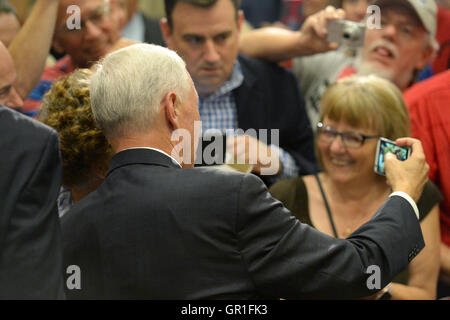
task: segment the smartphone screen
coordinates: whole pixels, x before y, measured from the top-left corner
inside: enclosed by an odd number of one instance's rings
[[[395,142],[384,138],[380,138],[377,145],[377,151],[375,157],[374,171],[378,174],[385,176],[386,174],[385,172],[384,157],[386,153],[390,152],[396,156],[398,160],[404,161],[410,156],[411,152],[411,148],[407,147],[403,147],[397,146]]]

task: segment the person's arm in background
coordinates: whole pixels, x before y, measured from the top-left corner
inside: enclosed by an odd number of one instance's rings
[[[59,0],[37,0],[29,16],[26,20],[20,31],[9,46],[8,50],[13,58],[14,63],[17,75],[17,79],[14,85],[15,89],[24,101],[38,82],[44,69],[46,60],[51,46],[57,15]]]
[[[240,39],[240,52],[251,57],[267,60],[274,62],[282,62],[300,56],[305,56],[337,49],[338,45],[334,43],[330,43],[326,40],[327,34],[327,22],[333,20],[345,18],[345,12],[341,9],[336,9],[329,5],[327,8],[307,18],[300,31],[293,31],[285,29],[273,27],[261,28],[242,35]]]

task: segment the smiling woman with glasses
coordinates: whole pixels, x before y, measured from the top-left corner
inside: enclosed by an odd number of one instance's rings
[[[373,171],[377,143],[379,136],[393,140],[410,135],[408,113],[400,91],[389,81],[373,76],[353,76],[342,80],[330,86],[323,96],[321,102],[321,119],[317,126],[316,145],[317,158],[323,170],[322,173],[279,182],[272,186],[270,191],[274,197],[279,199],[301,222],[309,224],[320,231],[337,238],[346,238],[370,219],[392,191],[385,177],[378,175]],[[425,249],[410,263],[409,268],[402,273],[388,286],[369,299],[435,299],[439,264],[439,226],[438,205],[442,198],[438,190],[432,183],[428,182],[418,203],[422,231],[426,245]]]
[[[366,139],[380,138],[378,135],[373,135],[371,136],[352,131],[344,132],[340,132],[336,131],[333,127],[329,126],[325,126],[321,121],[317,125],[317,131],[318,137],[322,142],[327,143],[332,143],[337,136],[340,136],[345,147],[347,148],[356,149],[361,147],[364,143]]]

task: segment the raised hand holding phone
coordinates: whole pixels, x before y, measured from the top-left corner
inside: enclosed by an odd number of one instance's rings
[[[402,147],[410,147],[412,150],[410,157],[404,161],[399,161],[395,155],[389,152],[384,155],[384,162],[387,180],[394,192],[401,191],[406,193],[411,196],[416,203],[420,197],[424,186],[428,179],[428,175],[429,167],[425,160],[425,155],[420,141],[412,138],[401,138],[396,140],[396,145]]]
[[[411,152],[411,147],[406,147],[398,146],[395,141],[392,141],[385,138],[381,137],[378,141],[375,158],[374,169],[375,173],[385,176],[386,175],[385,171],[384,158],[385,154],[390,153],[394,154],[397,158],[397,159],[401,161],[405,161],[410,156]]]

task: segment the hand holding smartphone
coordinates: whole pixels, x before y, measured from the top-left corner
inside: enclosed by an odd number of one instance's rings
[[[386,153],[390,152],[396,155],[397,159],[401,161],[405,161],[411,154],[411,147],[405,147],[397,146],[395,142],[384,138],[379,138],[377,146],[375,158],[374,169],[375,173],[386,176],[384,161],[384,157]]]

